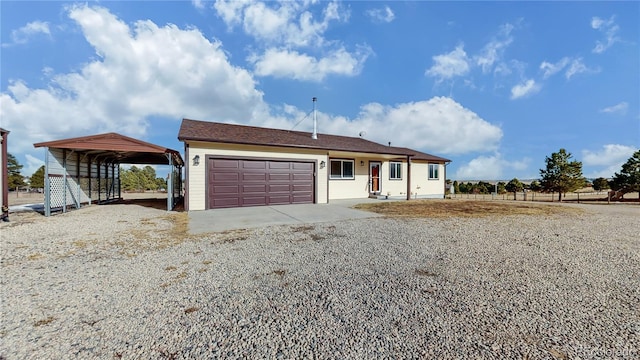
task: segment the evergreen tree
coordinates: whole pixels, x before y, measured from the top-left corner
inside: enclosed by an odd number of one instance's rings
[[[623,193],[634,192],[639,192],[639,199],[640,197],[640,150],[637,150],[622,166],[620,173],[615,173],[615,174],[611,182],[613,190],[617,190]]]
[[[24,178],[22,174],[21,175],[21,170],[23,167],[11,153],[7,153],[8,186],[9,189],[16,190],[18,187],[25,186]]]
[[[582,174],[582,163],[578,161],[571,161],[572,155],[562,148],[557,152],[551,154],[551,157],[545,157],[546,169],[540,169],[542,187],[545,191],[558,192],[559,196],[559,201],[562,201],[562,194],[582,188],[585,183],[585,179]]]
[[[529,189],[532,191],[537,192],[541,190],[543,188],[538,180],[533,180],[529,185]]]
[[[40,188],[44,188],[44,184],[45,166],[43,165],[40,167],[31,175],[30,180],[30,184],[31,188],[35,188],[36,189]]]
[[[505,187],[507,191],[515,193],[514,194],[514,200],[516,200],[517,191],[518,192],[523,191],[524,187],[524,186],[516,177],[508,182]]]
[[[592,185],[594,190],[597,191],[599,191],[604,190],[609,188],[609,183],[606,178],[600,177],[594,180]]]

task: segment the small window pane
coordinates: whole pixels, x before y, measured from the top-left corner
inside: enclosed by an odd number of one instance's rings
[[[331,169],[330,176],[333,177],[341,177],[342,175],[342,162],[340,161],[336,161],[332,160],[331,163]]]
[[[429,179],[438,179],[439,174],[438,173],[439,169],[439,165],[437,164],[429,164]]]
[[[401,179],[402,175],[401,174],[401,163],[396,162],[392,162],[391,164],[390,162],[390,179]]]
[[[343,170],[342,177],[345,178],[352,178],[353,176],[353,166],[354,166],[352,161],[344,161],[343,164]]]

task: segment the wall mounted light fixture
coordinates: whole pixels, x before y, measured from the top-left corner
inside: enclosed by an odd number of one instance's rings
[[[320,164],[320,168],[322,169],[326,166],[326,162],[325,161],[321,161]]]
[[[193,164],[194,166],[198,166],[200,162],[200,157],[199,155],[195,155],[193,159]]]
[[[364,166],[364,161],[361,160],[360,163],[361,166]]]

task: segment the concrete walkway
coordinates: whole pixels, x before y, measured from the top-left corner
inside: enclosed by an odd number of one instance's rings
[[[238,229],[254,228],[274,225],[303,224],[340,221],[344,220],[377,217],[382,215],[350,208],[353,205],[377,200],[365,199],[349,200],[332,201],[331,204],[307,204],[264,206],[194,211],[189,211],[189,233],[194,234],[217,232]]]

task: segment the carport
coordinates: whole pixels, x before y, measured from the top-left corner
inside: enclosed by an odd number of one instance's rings
[[[178,151],[167,148],[115,133],[100,134],[38,143],[34,144],[35,148],[46,147],[45,162],[45,197],[44,201],[45,215],[50,217],[52,210],[66,212],[68,208],[79,208],[84,204],[95,202],[99,204],[121,199],[120,164],[170,165],[170,169],[167,181],[167,210],[171,211],[182,198],[182,170],[184,163]]]

